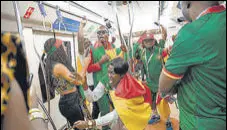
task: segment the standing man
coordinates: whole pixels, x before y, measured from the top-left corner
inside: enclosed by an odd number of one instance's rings
[[[173,46],[170,56],[163,69],[160,77],[159,86],[159,91],[164,95],[171,94],[175,89],[177,93],[180,113],[180,127],[184,130],[222,130],[226,128],[226,9],[223,5],[219,5],[218,1],[181,1],[181,9],[184,16],[190,23],[186,24],[178,33]],[[181,80],[179,83],[175,84],[177,80]]]
[[[104,85],[105,83],[105,87],[108,82],[109,84],[108,71],[108,66],[109,60],[114,58],[119,55],[123,53],[120,52],[122,52],[120,48],[116,49],[114,46],[114,44],[111,44],[108,40],[109,35],[108,31],[105,26],[100,26],[98,31],[97,32],[98,41],[95,43],[94,48],[92,45],[90,53],[91,55],[91,61],[88,67],[87,72],[89,73],[93,72],[94,87],[95,85],[96,87],[98,83],[102,78]],[[111,109],[110,104],[109,97],[105,94],[97,101],[98,103],[99,109],[101,113],[101,117],[102,116],[106,114],[109,113],[112,108]],[[102,128],[105,130],[109,128],[107,127]]]
[[[155,35],[146,33],[147,34],[142,35],[141,38],[142,43],[144,48],[141,52],[141,58],[143,62],[146,76],[146,85],[150,88],[152,97],[152,106],[151,104],[152,110],[152,115],[150,121],[147,123],[152,124],[159,122],[160,120],[160,115],[158,114],[157,107],[156,99],[158,90],[159,77],[162,69],[164,56],[166,56],[166,50],[168,49],[164,49],[157,46],[155,46],[155,41],[154,36]],[[168,119],[166,125],[167,125],[167,129],[171,129],[172,128],[171,125],[169,118],[170,112],[169,107],[167,108],[165,107],[165,110],[167,110],[162,112],[164,113],[160,113],[161,115],[164,119]],[[165,106],[168,106],[167,100],[164,100],[166,105]]]

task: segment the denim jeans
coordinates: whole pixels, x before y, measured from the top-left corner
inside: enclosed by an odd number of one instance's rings
[[[80,103],[80,99],[78,91],[71,93],[60,97],[59,106],[60,111],[63,116],[69,121],[71,126],[73,126],[74,123],[79,120],[84,120],[84,116],[81,109]],[[74,130],[79,130],[77,129],[76,129]]]

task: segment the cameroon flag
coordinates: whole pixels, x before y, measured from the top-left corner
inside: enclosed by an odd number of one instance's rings
[[[162,118],[162,119],[167,120],[170,115],[171,112],[170,109],[168,102],[165,98],[161,98],[160,94],[159,96],[158,94],[156,105],[157,103],[157,109],[159,113]]]
[[[147,125],[150,118],[151,112],[150,101],[151,103],[151,94],[148,87],[147,89],[146,86],[144,86],[129,74],[126,74],[120,82],[117,87],[115,91],[110,91],[110,94],[116,110],[121,120],[125,126],[128,130],[143,130]]]

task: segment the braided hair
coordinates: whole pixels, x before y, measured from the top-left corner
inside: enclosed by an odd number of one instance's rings
[[[69,70],[69,71],[73,72],[76,70],[72,67],[71,62],[71,58],[68,56],[67,56],[62,44],[62,41],[58,39],[52,38],[51,38],[47,40],[44,45],[44,51],[45,51],[42,56],[42,61],[43,61],[46,74],[46,79],[47,83],[50,87],[50,95],[52,100],[55,96],[55,90],[58,85],[56,78],[53,77],[53,70],[54,66],[58,63],[60,63],[67,67]],[[47,99],[46,94],[44,78],[43,74],[41,70],[41,65],[39,68],[39,75],[41,88],[43,100],[45,103]],[[59,47],[55,47],[55,46],[57,42],[61,42],[61,44]],[[45,59],[43,58],[46,57]]]

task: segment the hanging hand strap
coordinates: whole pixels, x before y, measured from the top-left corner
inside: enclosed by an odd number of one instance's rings
[[[38,1],[38,4],[40,12],[43,17],[43,26],[46,31],[46,25],[45,24],[46,20],[45,22],[46,18],[47,18],[48,22],[50,23],[51,29],[52,31],[52,24],[50,19],[48,18],[50,17],[47,17],[47,13],[46,12],[42,1]]]
[[[40,12],[44,18],[45,17],[47,16],[46,12],[44,8],[44,4],[43,6],[42,1],[39,1],[38,4]]]
[[[66,32],[66,27],[63,21],[63,17],[60,11],[59,5],[58,7],[57,5],[56,13],[59,25],[59,31],[60,29],[61,23],[64,27],[64,28]]]

